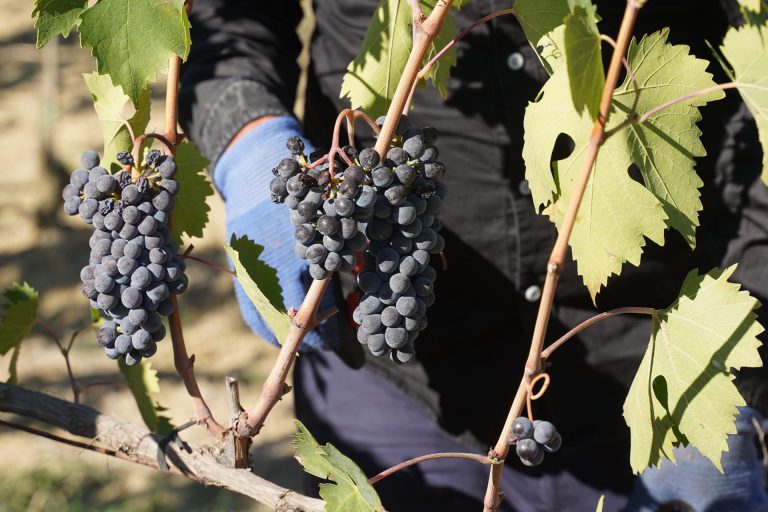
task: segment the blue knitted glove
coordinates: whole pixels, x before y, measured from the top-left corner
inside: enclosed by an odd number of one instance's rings
[[[747,407],[742,407],[736,421],[737,433],[728,437],[729,451],[723,454],[722,461],[724,474],[719,473],[712,463],[691,446],[674,450],[677,465],[665,460],[659,467],[646,469],[640,476],[624,512],[656,512],[665,503],[669,508],[663,510],[676,510],[696,512],[768,512],[768,497],[765,490],[765,471],[757,446],[757,440],[752,418],[761,419],[757,412]],[[672,508],[672,504],[676,504],[677,508]]]
[[[299,307],[311,282],[308,272],[308,264],[294,254],[295,237],[287,206],[272,203],[269,184],[273,176],[271,170],[280,160],[291,156],[286,147],[287,138],[301,134],[301,126],[294,117],[283,116],[266,122],[256,127],[239,139],[223,153],[215,167],[214,184],[225,200],[228,238],[234,233],[239,236],[246,235],[265,248],[260,257],[265,263],[276,269],[286,307]],[[244,319],[254,332],[272,344],[279,345],[278,341],[257,311],[239,283],[235,279],[235,292]],[[302,345],[314,348],[335,348],[339,339],[335,317],[324,322],[305,337]],[[334,306],[332,287],[329,287],[321,303],[320,312]],[[306,153],[310,153],[314,148],[305,140]]]

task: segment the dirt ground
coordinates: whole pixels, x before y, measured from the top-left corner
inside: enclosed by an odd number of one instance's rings
[[[0,0],[0,99],[0,289],[16,281],[27,281],[41,292],[39,315],[63,338],[88,321],[88,305],[79,292],[79,269],[87,262],[89,229],[76,219],[64,216],[59,193],[65,173],[77,167],[79,155],[84,149],[101,147],[100,126],[81,76],[96,66],[87,51],[79,48],[75,36],[41,51],[35,50],[31,2]],[[207,510],[264,510],[248,500],[225,491],[199,486],[182,478],[166,476],[149,469],[0,427],[0,512],[63,510]],[[240,378],[243,403],[252,404],[277,352],[253,335],[241,319],[233,294],[229,275],[190,262],[190,291],[180,299],[188,351],[197,355],[196,371],[203,391],[214,413],[221,419],[226,415],[224,377],[231,374]],[[78,337],[71,360],[78,383],[115,382],[90,388],[83,395],[83,403],[141,424],[141,419],[113,361],[105,358],[90,332]],[[252,451],[256,472],[286,486],[298,488],[301,470],[291,456],[292,400],[289,394],[276,408]],[[23,344],[19,365],[20,384],[71,400],[63,359],[52,342],[36,330]],[[159,399],[176,425],[187,421],[192,410],[173,367],[170,343],[165,342],[151,362],[162,378]],[[211,199],[212,214],[203,240],[194,240],[196,255],[224,265],[224,213],[219,197]],[[162,128],[162,90],[153,93],[153,113],[149,130]],[[185,431],[182,437],[189,442],[208,443],[208,435],[199,428]],[[9,355],[0,359],[0,379],[6,380]],[[50,140],[50,156],[61,168],[45,164],[46,140]]]

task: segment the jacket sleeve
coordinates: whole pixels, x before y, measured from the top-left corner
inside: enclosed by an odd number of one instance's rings
[[[298,0],[271,1],[237,0],[195,0],[190,16],[192,41],[191,51],[188,60],[182,67],[180,97],[180,122],[185,132],[212,162],[211,170],[226,146],[243,125],[252,120],[267,115],[291,115],[300,71],[296,61],[302,46],[295,30],[303,15]]]

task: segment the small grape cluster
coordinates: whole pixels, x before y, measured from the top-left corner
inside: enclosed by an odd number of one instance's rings
[[[83,167],[74,171],[62,193],[65,213],[79,216],[94,229],[89,241],[91,249],[89,263],[80,272],[83,295],[89,299],[92,307],[98,309],[111,319],[102,324],[97,333],[97,340],[111,359],[122,357],[128,365],[137,364],[142,358],[153,356],[166,333],[161,317],[171,315],[175,306],[169,296],[185,292],[188,285],[184,261],[177,256],[177,247],[167,223],[180,185],[174,178],[178,167],[171,156],[163,156],[158,150],[151,150],[146,154],[143,172],[134,180],[130,172],[123,170],[111,175],[100,163],[98,153],[86,150],[81,157]],[[122,151],[116,157],[124,166],[135,166],[133,156]]]
[[[407,118],[402,117],[392,144],[383,161],[373,147],[359,151],[347,145],[334,158],[334,174],[321,151],[305,156],[303,142],[297,137],[290,138],[286,144],[293,157],[282,160],[274,170],[270,186],[273,202],[287,204],[291,210],[291,221],[295,225],[296,255],[310,262],[309,272],[313,279],[324,279],[335,271],[351,271],[358,261],[356,254],[362,252],[363,269],[358,276],[358,284],[364,294],[353,314],[354,321],[359,325],[358,338],[376,357],[388,354],[396,363],[406,363],[414,357],[414,342],[419,332],[427,327],[426,309],[435,301],[434,288],[436,272],[429,264],[431,254],[441,253],[444,247],[439,217],[446,189],[439,179],[446,169],[437,159],[438,153],[434,143],[438,135],[434,128],[410,128]],[[380,126],[385,122],[383,116],[375,122]],[[364,230],[359,223],[368,223]]]
[[[532,423],[527,417],[519,417],[512,423],[512,433],[510,434],[509,443],[516,445],[516,453],[524,465],[529,466],[538,466],[543,460],[545,453],[554,453],[561,447],[562,441],[562,437],[551,422],[540,420],[536,420]]]
[[[289,205],[291,222],[295,225],[295,252],[298,257],[308,260],[310,277],[317,280],[325,279],[334,271],[352,271],[356,261],[355,253],[363,250],[367,242],[364,233],[358,229],[358,222],[365,222],[372,216],[376,193],[361,167],[353,164],[335,175],[332,180],[327,164],[307,168],[303,142],[297,137],[291,137],[287,145],[293,156],[281,161],[273,171],[275,175],[270,185],[273,201]],[[345,148],[348,154],[355,155],[354,148]],[[344,164],[339,159],[337,170]]]

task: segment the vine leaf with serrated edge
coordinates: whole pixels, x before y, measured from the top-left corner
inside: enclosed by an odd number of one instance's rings
[[[4,302],[0,311],[2,318],[0,325],[0,355],[4,355],[13,349],[13,352],[9,366],[10,383],[17,381],[16,365],[21,343],[35,325],[38,305],[38,292],[25,282],[21,284],[13,283],[3,294]]]
[[[552,74],[562,62],[564,43],[562,39],[563,35],[562,27],[566,16],[571,12],[568,0],[515,0],[512,6],[516,18],[520,24],[529,42],[534,49],[548,73]]]
[[[611,275],[620,273],[623,263],[639,264],[646,238],[663,246],[666,226],[676,229],[691,246],[695,246],[695,230],[701,205],[699,189],[703,183],[694,170],[694,158],[706,154],[696,124],[701,118],[699,107],[725,96],[721,90],[671,106],[640,125],[634,124],[608,138],[601,148],[585,192],[570,240],[573,256],[593,300]],[[559,227],[562,223],[576,183],[593,124],[588,115],[575,112],[571,103],[568,77],[562,65],[544,86],[539,100],[526,108],[523,157],[534,202]],[[641,113],[681,95],[714,86],[711,75],[705,71],[707,62],[690,55],[688,46],[667,44],[668,29],[664,29],[629,45],[628,58],[640,91],[636,112]],[[632,83],[627,79],[614,93],[613,110],[607,129],[617,126],[629,115],[636,96]],[[575,150],[565,159],[551,163],[551,157],[556,139],[562,133],[573,139]],[[628,175],[633,164],[640,170],[641,184]]]
[[[188,237],[202,237],[203,231],[209,220],[210,207],[207,203],[206,199],[214,194],[213,188],[203,171],[209,163],[207,159],[194,144],[188,141],[183,141],[178,145],[175,159],[178,170],[175,178],[179,184],[179,191],[175,199],[172,227],[172,237],[181,245],[182,234]]]
[[[133,143],[129,132],[124,123],[124,108],[130,100],[120,86],[113,85],[111,79],[108,75],[100,75],[95,72],[83,74],[84,80],[91,94],[96,112],[100,120],[104,139],[104,151],[101,165],[113,172],[122,169],[122,165],[117,161],[116,156],[118,152],[131,150]],[[150,115],[150,90],[146,88],[140,93],[138,105],[133,114],[127,121],[131,126],[135,134],[143,133],[148,124]]]
[[[352,108],[360,108],[374,118],[385,114],[402,75],[412,47],[412,12],[407,0],[382,0],[372,18],[360,49],[356,57],[348,66],[342,82],[340,97],[349,99]],[[450,68],[456,64],[455,48],[450,48],[425,76],[434,83],[441,95],[447,96],[447,83],[450,73]],[[456,32],[455,21],[450,13],[446,17],[437,36],[432,42],[424,59],[429,59],[454,37]],[[425,15],[430,14],[438,0],[420,0],[420,5]]]
[[[170,419],[160,413],[166,410],[151,396],[160,392],[159,381],[157,372],[148,361],[143,360],[138,364],[129,367],[121,357],[118,361],[120,371],[123,375],[136,403],[143,420],[149,429],[153,432],[165,435],[169,434],[173,429]]]
[[[768,184],[768,43],[766,39],[768,35],[768,25],[760,26],[745,26],[739,29],[731,28],[726,34],[720,49],[734,70],[726,70],[736,84],[739,92],[756,122],[759,138],[763,152],[763,162],[762,179],[764,183]]]
[[[306,472],[319,478],[329,480],[335,483],[320,483],[319,488],[319,494],[324,501],[326,510],[336,512],[376,512],[383,511],[383,506],[377,493],[360,468],[349,458],[342,453],[330,443],[321,446],[308,430],[299,420],[295,420],[298,430],[294,438],[296,452],[295,456]]]
[[[159,0],[101,0],[80,15],[81,22],[78,29],[81,37],[81,46],[92,48],[92,53],[97,60],[97,68],[100,74],[108,74],[115,85],[119,85],[136,106],[139,102],[141,91],[155,78],[158,70],[166,71],[169,58],[175,54],[186,60],[190,47],[189,23],[181,1],[170,3]]]
[[[658,465],[663,457],[674,462],[673,446],[680,445],[693,445],[722,472],[721,453],[728,449],[727,436],[736,433],[734,418],[745,402],[733,383],[732,369],[762,366],[758,350],[760,343],[757,337],[763,330],[754,311],[760,304],[737,284],[726,281],[735,271],[735,265],[723,270],[715,269],[702,276],[694,270],[686,277],[677,300],[669,308],[656,312],[650,342],[624,403],[624,415],[631,432],[631,450],[630,461],[633,471],[640,473],[645,467]]]
[[[596,8],[590,1],[580,1],[565,18],[563,39],[567,70],[569,79],[572,101],[577,112],[582,113],[586,108],[592,120],[596,120],[599,113],[600,100],[605,83],[605,79],[602,59],[600,34],[597,27]]]
[[[88,0],[36,0],[32,16],[37,18],[35,22],[35,27],[37,31],[36,46],[38,49],[43,47],[50,40],[60,35],[67,38],[73,28],[78,24],[81,13],[87,8]]]
[[[233,263],[237,279],[258,312],[266,322],[274,335],[278,343],[283,343],[290,329],[291,320],[283,303],[282,290],[275,270],[258,258],[265,249],[245,236],[239,238],[233,233],[229,245],[225,245],[225,250]]]

